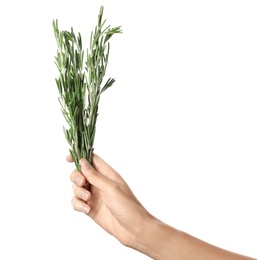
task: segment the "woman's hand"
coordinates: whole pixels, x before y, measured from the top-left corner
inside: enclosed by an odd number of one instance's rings
[[[74,196],[72,200],[72,204],[75,210],[85,213],[89,216],[106,231],[118,239],[123,244],[130,247],[134,247],[133,242],[136,238],[140,237],[142,229],[142,223],[146,223],[146,220],[153,218],[140,203],[134,195],[127,184],[117,172],[102,159],[98,155],[93,155],[93,162],[94,168],[84,159],[80,159],[81,173],[75,169],[70,176],[71,181],[74,183],[73,188]],[[67,156],[67,161],[72,162],[71,156]],[[90,185],[86,185],[88,181]]]
[[[73,171],[70,177],[73,184],[73,191],[75,195],[72,202],[74,209],[85,213],[89,216],[104,229],[119,240],[123,244],[137,250],[154,259],[165,260],[178,259],[183,260],[194,259],[203,260],[207,259],[212,260],[223,260],[230,259],[239,260],[254,259],[233,253],[214,246],[176,229],[160,221],[149,214],[136,198],[126,183],[118,173],[98,156],[94,154],[93,159],[94,168],[84,159],[80,159],[81,173],[76,170]],[[72,158],[68,155],[67,161],[71,162]]]

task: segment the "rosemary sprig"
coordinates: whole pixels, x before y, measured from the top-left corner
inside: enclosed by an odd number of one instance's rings
[[[110,26],[104,27],[106,20],[102,20],[104,7],[101,6],[98,17],[98,21],[97,25],[91,34],[90,41],[90,47],[86,52],[86,60],[84,63],[84,51],[82,45],[82,40],[80,32],[76,37],[72,27],[70,31],[59,31],[58,26],[58,20],[53,21],[53,27],[58,49],[55,58],[55,63],[59,72],[59,76],[56,80],[56,84],[60,95],[59,100],[63,116],[68,124],[68,128],[63,127],[64,132],[66,139],[70,146],[70,153],[78,170],[80,171],[79,158],[86,158],[92,164],[93,147],[96,129],[96,124],[98,113],[98,107],[101,94],[108,88],[112,86],[115,81],[113,78],[109,78],[104,85],[102,84],[106,71],[108,62],[110,47],[110,39],[114,34],[122,32],[120,26],[112,28]]]

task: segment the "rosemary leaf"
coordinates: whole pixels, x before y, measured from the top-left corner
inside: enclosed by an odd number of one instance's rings
[[[121,33],[121,27],[115,27],[105,26],[106,20],[102,20],[104,7],[101,5],[98,17],[97,25],[90,35],[89,49],[85,52],[83,49],[81,34],[75,35],[73,28],[69,31],[59,31],[58,24],[58,20],[53,21],[53,28],[57,46],[57,53],[55,57],[55,63],[59,72],[59,76],[55,81],[60,95],[59,99],[62,113],[68,126],[67,129],[63,127],[64,134],[67,141],[70,146],[70,153],[78,170],[80,171],[79,158],[86,158],[92,165],[92,157],[94,149],[94,141],[96,130],[96,126],[100,96],[106,89],[112,86],[115,80],[110,78],[102,85],[106,71],[108,62],[110,47],[109,39],[115,34]],[[86,59],[84,62],[84,52]]]

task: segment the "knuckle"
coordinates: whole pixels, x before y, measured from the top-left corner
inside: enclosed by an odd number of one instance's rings
[[[77,198],[74,196],[71,201],[72,206],[75,211],[79,211],[78,202]]]
[[[76,185],[74,183],[72,186],[72,190],[75,195],[76,193]]]
[[[75,169],[71,172],[70,176],[70,180],[73,182],[75,182],[75,179],[77,175],[78,171]]]
[[[75,203],[76,197],[74,197],[71,199],[71,203],[74,209],[75,209]]]

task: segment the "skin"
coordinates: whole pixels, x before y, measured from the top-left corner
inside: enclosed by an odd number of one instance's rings
[[[116,238],[124,245],[134,249],[154,259],[163,260],[187,260],[191,259],[206,260],[226,260],[230,259],[237,260],[255,259],[249,257],[230,252],[209,244],[186,233],[169,226],[150,214],[137,199],[127,184],[119,174],[114,169],[98,156],[94,154],[93,159],[94,168],[84,159],[80,159],[81,173],[75,169],[71,174],[70,178],[73,183],[73,190],[74,196],[72,200],[73,208],[77,211],[83,212],[90,217],[107,232]],[[71,156],[67,156],[67,161],[72,162]]]

